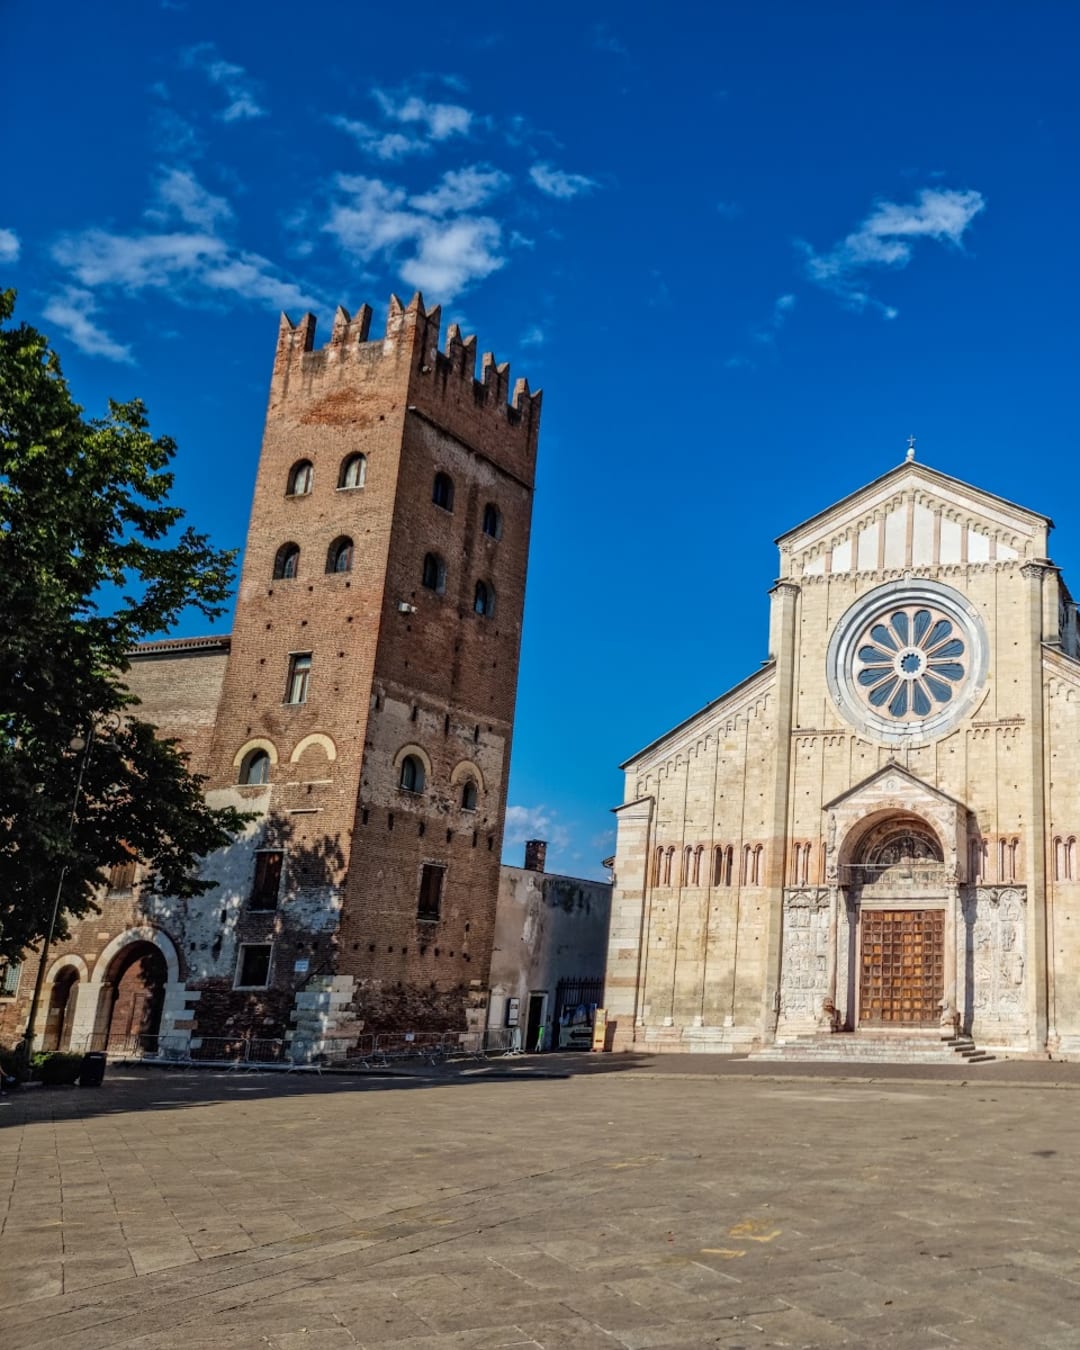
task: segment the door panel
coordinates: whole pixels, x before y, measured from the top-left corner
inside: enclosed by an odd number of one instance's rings
[[[940,1018],[940,1005],[944,990],[944,909],[928,910],[864,910],[861,916],[861,960],[860,1025],[896,1025],[925,1026],[937,1024]]]

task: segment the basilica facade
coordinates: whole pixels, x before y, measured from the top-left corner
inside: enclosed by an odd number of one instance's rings
[[[851,1032],[863,1039],[967,1033],[985,1048],[1014,1053],[1080,1053],[1080,651],[1076,607],[1048,552],[1049,518],[911,460],[778,538],[780,571],[771,593],[768,658],[758,671],[628,760],[618,837],[605,999],[615,1049],[744,1051]]]

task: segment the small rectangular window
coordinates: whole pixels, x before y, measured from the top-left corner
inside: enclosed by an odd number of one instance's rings
[[[21,968],[21,962],[0,962],[0,998],[14,997],[18,990]]]
[[[235,984],[235,988],[265,988],[269,983],[272,948],[272,944],[245,944],[240,947]]]
[[[253,884],[249,902],[250,908],[254,910],[273,910],[277,906],[284,853],[279,850],[261,850],[255,854],[255,868]]]
[[[435,921],[440,918],[441,898],[445,867],[437,864],[424,864],[422,870],[417,914],[418,920]]]
[[[285,703],[290,704],[302,704],[307,702],[312,662],[312,653],[295,653],[290,658]]]
[[[132,859],[116,865],[110,868],[108,888],[110,892],[126,892],[131,891],[134,885],[136,872],[136,862]]]

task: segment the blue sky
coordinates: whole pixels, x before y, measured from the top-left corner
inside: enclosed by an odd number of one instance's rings
[[[767,590],[776,573],[774,536],[899,462],[912,432],[920,459],[1055,517],[1054,557],[1080,591],[1080,493],[1076,492],[1076,248],[1080,114],[1074,68],[1080,10],[1068,3],[757,3],[488,6],[333,4],[305,10],[273,0],[111,0],[105,7],[7,5],[0,40],[6,84],[5,191],[0,207],[0,278],[20,289],[19,315],[51,334],[79,399],[96,414],[108,396],[144,398],[157,430],[179,441],[177,498],[195,524],[229,547],[243,542],[279,312],[315,309],[325,338],[332,310],[417,290],[546,392],[505,857],[518,862],[525,836],[549,837],[551,869],[592,876],[614,843],[610,809],[621,797],[619,762],[755,669],[767,654]]]

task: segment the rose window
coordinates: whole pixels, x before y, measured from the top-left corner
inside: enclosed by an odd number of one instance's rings
[[[842,714],[866,733],[887,743],[925,743],[941,735],[969,712],[985,687],[988,649],[979,612],[958,591],[929,579],[907,579],[882,586],[859,598],[837,623],[829,642],[827,658],[829,684]]]
[[[870,627],[858,649],[855,664],[857,682],[871,706],[896,718],[926,718],[936,707],[952,701],[956,686],[963,680],[967,670],[966,647],[951,620],[926,608],[911,607],[897,610]]]

